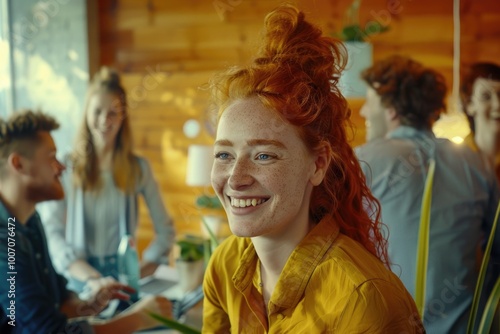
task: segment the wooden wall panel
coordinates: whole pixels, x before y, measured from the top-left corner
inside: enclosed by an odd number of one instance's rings
[[[207,122],[208,94],[205,85],[213,73],[232,65],[243,64],[249,61],[258,44],[264,15],[284,1],[268,0],[220,0],[216,1],[200,0],[106,0],[99,2],[99,57],[101,65],[111,65],[122,71],[124,84],[129,92],[129,110],[137,152],[145,156],[151,163],[169,209],[180,232],[199,230],[199,210],[194,205],[195,197],[207,190],[187,187],[184,183],[187,149],[190,144],[210,143],[213,139],[206,130],[196,139],[186,139],[181,129],[184,122],[192,117]],[[453,32],[452,1],[419,0],[371,0],[362,2],[359,18],[364,26],[376,20],[390,24],[390,31],[370,38],[374,48],[374,61],[396,53],[408,55],[441,72],[446,78],[450,89],[453,76]],[[481,60],[497,61],[500,51],[500,6],[497,0],[461,0],[461,59],[466,63]],[[344,12],[350,0],[297,0],[291,2],[306,12],[309,19],[313,20],[326,31],[333,34],[345,21]],[[364,99],[349,99],[353,112],[352,120],[355,126],[352,146],[363,144],[365,134],[364,121],[358,113]],[[139,243],[140,249],[153,235],[147,212],[142,204]],[[226,4],[224,14],[214,8],[214,3]]]

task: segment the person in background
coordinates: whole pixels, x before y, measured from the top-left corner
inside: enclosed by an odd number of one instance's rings
[[[123,292],[134,292],[128,287],[115,282],[111,282],[99,290],[95,297],[87,301],[80,300],[74,293],[66,289],[66,280],[54,271],[47,247],[46,238],[40,218],[34,208],[37,203],[48,200],[55,200],[63,198],[64,192],[60,179],[65,167],[56,159],[56,148],[50,132],[60,126],[50,116],[30,111],[14,113],[8,120],[0,120],[0,280],[0,332],[4,334],[14,334],[91,333],[129,333],[160,325],[146,313],[151,312],[170,317],[172,307],[169,301],[162,297],[147,296],[116,317],[97,324],[83,317],[98,314],[113,297],[126,300],[130,297]]]
[[[367,90],[367,98],[360,110],[360,115],[365,118],[366,136],[366,142],[369,142],[375,139],[382,138],[387,134],[388,130],[387,126],[387,122],[384,115],[384,109],[380,105],[375,90],[368,87]]]
[[[493,63],[474,63],[464,69],[461,80],[460,93],[462,107],[467,116],[470,125],[471,133],[465,138],[464,142],[475,151],[481,151],[494,166],[497,178],[500,182],[500,66]]]
[[[428,333],[465,333],[467,325],[479,267],[476,251],[484,236],[490,234],[499,197],[498,189],[492,169],[475,153],[466,147],[454,144],[446,139],[436,138],[431,130],[433,124],[445,108],[446,85],[442,75],[409,58],[398,56],[393,56],[375,63],[361,74],[369,87],[365,107],[368,114],[377,114],[386,124],[388,132],[385,137],[371,141],[355,149],[368,183],[375,197],[380,201],[382,212],[382,221],[388,228],[388,247],[392,270],[399,276],[411,294],[415,295],[416,259],[420,214],[425,182],[431,158],[436,162],[431,209],[429,257],[425,303],[424,325]],[[495,262],[500,258],[500,234],[497,229],[492,256]]]
[[[324,333],[418,333],[423,331],[414,302],[399,279],[388,270],[385,241],[381,234],[377,202],[367,188],[358,162],[347,140],[346,127],[349,121],[350,111],[338,88],[338,77],[346,61],[346,52],[340,41],[322,35],[322,31],[305,20],[304,13],[291,6],[281,6],[266,17],[262,51],[249,67],[231,69],[212,80],[213,96],[219,113],[212,178],[212,184],[226,211],[233,235],[216,248],[206,271],[204,283],[203,333]],[[364,204],[371,205],[374,213],[371,217],[362,209]]]
[[[493,164],[496,176],[498,182],[500,182],[500,66],[494,63],[483,62],[480,62],[464,67],[461,80],[460,91],[461,105],[464,112],[467,116],[471,132],[464,140],[464,143],[477,152],[481,152],[488,163]],[[500,332],[500,306],[498,306],[494,326],[496,333]],[[482,247],[479,250],[480,258],[482,255]],[[491,283],[494,284],[494,278]]]
[[[134,154],[132,150],[131,126],[127,111],[126,94],[117,73],[104,66],[95,76],[90,85],[86,99],[84,117],[74,150],[65,162],[68,168],[61,178],[67,196],[63,200],[43,203],[38,208],[47,233],[50,253],[57,271],[63,273],[69,279],[69,288],[79,293],[85,290],[95,293],[104,283],[118,279],[117,264],[117,251],[121,237],[126,234],[134,235],[138,224],[138,196],[142,195],[147,205],[155,228],[156,236],[144,252],[141,264],[141,276],[152,274],[158,265],[168,261],[167,255],[173,244],[175,235],[173,225],[163,203],[158,186],[154,179],[150,166],[146,160]]]

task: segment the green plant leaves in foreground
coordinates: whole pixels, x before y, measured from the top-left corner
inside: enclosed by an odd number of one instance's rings
[[[479,326],[478,334],[483,334],[490,333],[491,325],[492,327],[494,316],[495,318],[495,313],[500,301],[500,278],[498,278],[491,294],[487,302],[484,313]]]
[[[497,208],[496,214],[488,241],[483,257],[478,279],[476,285],[474,296],[472,303],[470,316],[466,333],[471,334],[473,333],[474,324],[476,320],[481,292],[483,287],[488,265],[496,229],[497,229],[498,221],[500,210],[500,203],[499,201]],[[493,298],[494,297],[495,290],[492,294]],[[485,314],[489,310],[485,309]],[[497,289],[498,281],[495,287]],[[495,308],[495,306],[492,307]]]
[[[166,326],[170,328],[178,331],[184,334],[201,334],[201,332],[196,329],[180,323],[174,320],[165,318],[157,314],[153,313],[148,313],[151,317],[160,322]]]

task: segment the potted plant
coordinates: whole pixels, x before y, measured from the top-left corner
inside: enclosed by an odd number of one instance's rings
[[[197,198],[195,203],[198,208],[202,209],[203,212],[201,216],[202,228],[203,235],[207,238],[210,238],[212,242],[212,250],[218,243],[219,233],[224,222],[225,218],[222,204],[216,195],[203,194]]]
[[[366,42],[369,36],[376,35],[389,30],[389,27],[382,25],[378,20],[373,20],[368,22],[362,27],[359,21],[359,9],[361,4],[361,0],[353,0],[353,1],[346,11],[345,16],[343,27],[339,33],[334,34],[334,36],[346,42]]]
[[[195,262],[199,260],[204,258],[205,239],[195,236],[190,235],[186,235],[185,237],[181,239],[176,242],[180,249],[180,253],[179,260],[187,262]]]
[[[210,248],[207,240],[198,236],[186,235],[175,243],[179,246],[179,255],[176,261],[176,265],[179,276],[179,288],[184,295],[194,290],[202,284],[205,266],[205,261],[207,250]],[[154,313],[149,313],[150,316],[169,328],[176,330],[181,333],[190,334],[200,334],[201,332],[197,329],[186,325],[178,321],[164,317]]]
[[[176,242],[180,249],[179,256],[176,261],[176,265],[179,275],[179,288],[185,293],[192,291],[202,283],[204,273],[207,248],[211,248],[207,244],[208,240],[200,237],[189,235],[187,235]]]
[[[341,77],[339,82],[341,90],[344,96],[349,97],[364,97],[366,94],[366,86],[360,78],[361,71],[370,66],[372,62],[373,48],[372,44],[367,41],[370,36],[379,34],[389,30],[389,27],[382,25],[379,21],[375,20],[369,21],[363,27],[359,21],[359,9],[361,4],[361,0],[354,0],[346,11],[343,27],[339,32],[332,34],[335,37],[340,39],[344,42],[348,55],[348,63]]]

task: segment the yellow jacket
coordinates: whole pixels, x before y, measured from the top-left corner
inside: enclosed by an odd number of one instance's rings
[[[203,333],[379,333],[425,333],[413,300],[399,279],[361,245],[348,237],[339,233],[339,229],[331,219],[324,219],[307,235],[291,254],[281,274],[268,306],[269,312],[266,316],[260,285],[260,264],[251,240],[247,238],[230,237],[216,249],[208,266],[204,282]]]

